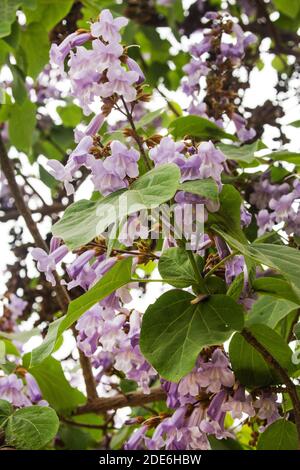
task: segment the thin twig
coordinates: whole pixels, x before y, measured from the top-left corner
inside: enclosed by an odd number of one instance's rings
[[[143,146],[143,142],[137,131],[134,121],[125,101],[123,97],[120,97],[126,112],[126,116],[130,125],[132,129],[132,135],[138,146],[141,154],[144,160],[145,164],[149,171],[151,168],[151,166],[146,154]]]

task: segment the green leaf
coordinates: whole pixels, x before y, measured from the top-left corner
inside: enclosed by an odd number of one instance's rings
[[[31,76],[32,78],[36,78],[43,68],[45,64],[49,61],[49,44],[48,33],[43,24],[41,23],[32,23],[27,26],[26,30],[21,33],[20,42],[20,46],[25,53],[26,57],[27,67],[27,75]]]
[[[296,17],[300,9],[300,4],[299,0],[288,0],[290,1],[282,0],[273,0],[273,4],[274,3],[276,8],[281,12],[293,19],[294,18]]]
[[[41,449],[50,441],[54,438],[58,430],[59,424],[58,418],[54,410],[48,407],[36,406],[29,406],[16,411],[8,418],[5,435],[6,443],[18,449],[35,450]]]
[[[231,160],[235,160],[239,162],[249,164],[253,162],[258,158],[253,155],[258,149],[258,141],[256,141],[251,144],[244,145],[240,146],[223,144],[218,144],[218,148],[223,152],[226,158]]]
[[[219,197],[219,191],[218,187],[216,183],[213,179],[209,178],[208,179],[188,181],[179,184],[178,190],[185,191],[192,193],[211,200],[218,203]]]
[[[263,295],[255,302],[252,308],[247,317],[246,325],[260,324],[261,323],[266,325],[271,328],[275,328],[277,324],[291,312],[297,309],[300,304],[300,302],[296,303],[292,302],[288,300],[274,297],[267,295]]]
[[[229,287],[227,291],[227,295],[231,297],[235,300],[238,301],[242,293],[244,286],[244,274],[242,273],[240,273],[232,282]]]
[[[67,104],[67,106],[61,106],[57,107],[57,111],[59,115],[62,120],[64,126],[73,128],[82,120],[83,116],[83,115],[82,111],[80,107],[72,103],[71,104]]]
[[[204,140],[210,139],[219,140],[223,138],[227,138],[236,141],[237,139],[234,135],[226,133],[225,131],[211,121],[202,117],[194,115],[190,115],[177,118],[169,125],[169,130],[176,140],[182,138],[186,136],[190,136],[195,137],[199,139]]]
[[[147,112],[135,125],[136,129],[139,129],[149,124],[158,117],[161,116],[164,111],[165,108],[161,108],[159,109],[151,112]]]
[[[23,1],[19,0],[1,0],[0,5],[0,38],[4,37],[9,35],[11,31],[11,26],[14,21],[15,21],[16,17],[16,11]]]
[[[25,78],[22,72],[17,66],[11,64],[10,68],[13,76],[13,82],[12,89],[14,98],[16,102],[20,105],[23,103],[27,96],[27,90],[25,84]]]
[[[0,427],[5,424],[9,416],[13,413],[13,409],[11,404],[8,401],[0,399]]]
[[[298,439],[297,430],[295,424],[285,419],[279,419],[266,428],[266,429],[260,436],[258,441],[257,450],[279,450],[283,451],[292,450],[298,450]]]
[[[4,339],[0,341],[3,343],[4,347],[5,354],[15,355],[15,356],[19,357],[20,355],[20,353],[16,346],[11,341],[7,339]]]
[[[70,10],[72,6],[73,0],[39,0],[39,4],[38,8],[33,9],[29,10],[29,7],[25,9],[27,24],[33,23],[33,22],[42,24],[46,31],[51,29],[63,18],[67,15]]]
[[[153,304],[149,306],[143,317],[140,344],[141,350],[145,357],[159,373],[163,377],[171,381],[177,382],[185,375],[191,371],[202,348],[210,345],[221,344],[229,338],[233,331],[241,330],[243,326],[243,308],[229,297],[224,295],[214,295],[194,305],[190,302],[196,299],[192,294],[181,290],[172,290],[165,293]]]
[[[17,103],[11,106],[9,124],[9,136],[12,145],[14,145],[17,149],[26,153],[30,150],[32,142],[33,131],[34,131],[36,120],[36,105],[28,100],[26,100],[20,105]]]
[[[281,380],[276,373],[265,361],[259,352],[253,346],[249,344],[243,336],[237,333],[233,337],[230,343],[229,350],[230,360],[234,371],[239,381],[244,385],[250,387],[254,387],[265,386],[273,384],[281,383]],[[259,343],[263,345],[282,367],[292,373],[295,367],[292,363],[292,351],[280,335],[267,326],[262,324],[256,324],[247,328]]]
[[[281,150],[274,152],[264,155],[263,158],[267,158],[272,160],[275,161],[284,161],[298,165],[300,164],[300,153],[292,152],[290,152],[286,150]]]
[[[43,398],[48,402],[51,407],[58,411],[69,411],[82,404],[86,401],[85,395],[70,385],[64,374],[61,363],[52,357],[48,357],[38,365],[29,367],[28,371],[31,373],[36,380],[41,390]],[[24,360],[24,366],[29,366],[30,354],[27,354]]]
[[[185,249],[181,248],[177,248],[173,247],[165,250],[162,254],[159,260],[158,267],[161,277],[174,287],[183,288],[197,283],[192,265],[191,264],[187,253]],[[203,269],[203,261],[201,257],[197,257],[197,261],[201,270]]]
[[[91,289],[81,296],[70,303],[67,314],[59,319],[50,324],[49,330],[43,343],[32,351],[31,356],[31,367],[39,364],[52,353],[56,342],[63,332],[70,327],[73,323],[79,319],[81,315],[96,303],[112,293],[112,292],[126,284],[130,281],[131,275],[131,268],[132,258],[125,258],[114,265]]]
[[[95,202],[83,200],[75,203],[68,207],[60,221],[53,226],[53,234],[62,238],[70,249],[74,249],[87,243],[97,236],[105,231],[108,227],[129,215],[140,210],[154,208],[171,199],[174,195],[177,189],[180,175],[179,168],[173,164],[166,164],[155,168],[142,176],[131,185],[130,189],[126,191],[122,190],[116,192]]]

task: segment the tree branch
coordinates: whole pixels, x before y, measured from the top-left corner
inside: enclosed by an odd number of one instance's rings
[[[160,388],[156,388],[151,390],[149,394],[145,394],[141,392],[132,392],[125,395],[119,394],[115,396],[104,398],[98,398],[90,402],[85,405],[79,407],[73,414],[75,415],[79,415],[92,412],[98,414],[114,409],[114,410],[128,406],[132,407],[137,406],[142,406],[145,404],[166,399],[166,393]]]
[[[291,399],[293,406],[295,421],[296,426],[298,435],[299,448],[300,450],[300,400],[298,395],[296,386],[290,378],[287,372],[269,352],[255,337],[249,330],[243,329],[241,333],[245,340],[258,351],[269,365],[275,369],[278,374],[281,378]]]
[[[66,209],[67,206],[61,203],[54,203],[54,204],[47,206],[43,206],[39,208],[30,210],[31,214],[38,214],[42,215],[42,216],[55,214],[62,211]],[[0,222],[6,222],[10,220],[15,220],[21,215],[18,209],[10,209],[6,211],[2,209],[1,208],[0,212],[4,211],[4,215],[0,216]]]
[[[14,169],[11,161],[9,158],[1,136],[0,137],[0,161],[2,170],[7,180],[11,193],[14,198],[17,209],[24,219],[28,229],[30,232],[35,242],[36,246],[48,252],[48,246],[42,237],[36,224],[32,217],[31,210],[27,207],[22,194],[16,181]],[[88,400],[93,400],[98,396],[90,362],[88,358],[79,349],[80,362],[82,369],[85,382]],[[56,284],[55,289],[60,306],[63,312],[67,312],[70,299],[65,287],[61,285],[59,276],[55,271],[54,274]],[[73,328],[73,333],[77,331]]]

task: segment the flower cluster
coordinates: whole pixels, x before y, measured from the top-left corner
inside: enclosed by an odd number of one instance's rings
[[[256,416],[268,425],[279,418],[277,396],[270,393],[263,393],[256,397],[245,393],[245,389],[236,382],[234,375],[230,368],[229,361],[225,353],[217,347],[212,353],[210,358],[199,357],[196,367],[178,383],[162,381],[162,385],[167,394],[167,403],[168,407],[175,410],[172,415],[158,419],[159,424],[150,420],[143,422],[141,427],[133,433],[126,445],[127,449],[133,450],[146,448],[152,450],[164,449],[169,450],[193,450],[198,449],[205,450],[210,449],[208,436],[212,435],[219,439],[234,437],[233,431],[226,429],[225,422],[226,412],[230,413],[233,419],[245,420]],[[147,436],[147,432],[152,426],[156,426],[151,438]]]
[[[223,128],[225,115],[233,121],[238,136],[241,141],[251,140],[255,135],[255,130],[247,128],[246,120],[239,114],[234,103],[238,95],[238,89],[235,89],[238,84],[237,78],[233,75],[233,71],[240,65],[248,46],[255,41],[255,36],[251,34],[245,34],[239,24],[235,23],[230,17],[214,12],[210,12],[203,15],[206,22],[202,40],[190,46],[191,60],[183,68],[187,75],[182,82],[182,90],[190,98],[188,113],[198,115],[211,119]],[[200,91],[204,91],[205,96],[202,101]]]
[[[258,235],[262,235],[266,232],[271,231],[276,224],[282,224],[286,234],[300,236],[300,214],[299,210],[300,188],[300,183],[298,179],[293,180],[292,187],[289,181],[281,184],[271,184],[268,178],[263,178],[253,186],[254,191],[250,194],[250,202],[259,210],[257,215]]]

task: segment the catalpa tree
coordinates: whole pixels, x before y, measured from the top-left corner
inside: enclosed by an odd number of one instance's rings
[[[4,0],[0,6],[0,36],[1,88],[0,127],[2,258],[8,263],[1,280],[3,306],[0,319],[0,443],[3,448],[29,449],[268,450],[297,450],[300,444],[299,343],[300,272],[299,153],[296,139],[300,51],[299,46],[300,2],[275,0],[211,1],[182,2],[178,0],[135,1],[92,0]]]

